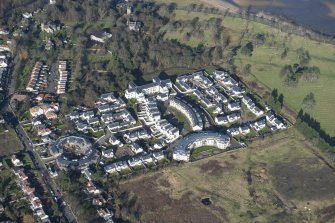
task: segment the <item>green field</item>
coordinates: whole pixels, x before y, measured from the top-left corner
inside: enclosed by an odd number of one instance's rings
[[[20,141],[17,137],[15,131],[10,126],[6,125],[1,125],[0,123],[0,157],[3,156],[10,155],[22,149],[23,149],[23,147]]]
[[[315,94],[316,104],[308,112],[321,123],[321,127],[332,135],[335,135],[335,128],[333,124],[335,120],[330,111],[335,110],[335,87],[335,58],[335,46],[330,44],[315,41],[299,36],[282,32],[279,30],[263,24],[239,18],[235,18],[217,14],[198,12],[189,12],[180,8],[175,11],[175,15],[172,21],[189,21],[196,17],[201,21],[207,21],[211,18],[222,18],[223,34],[228,33],[231,38],[230,48],[225,51],[228,52],[233,48],[241,43],[242,46],[249,41],[254,41],[257,34],[263,34],[267,37],[264,44],[260,46],[255,46],[252,56],[248,56],[242,55],[239,50],[234,63],[237,69],[239,75],[246,64],[252,64],[251,75],[240,75],[242,79],[248,83],[257,82],[263,91],[256,92],[265,97],[265,91],[268,92],[275,88],[284,95],[284,103],[296,113],[300,110],[304,97],[311,92]],[[292,65],[299,62],[296,50],[302,48],[310,53],[311,59],[308,66],[319,66],[321,73],[320,78],[313,83],[300,80],[296,89],[290,89],[283,85],[283,81],[280,76],[280,71],[284,65]],[[205,30],[204,38],[198,38],[191,36],[188,40],[184,38],[185,33],[189,32],[189,28],[184,28],[172,29],[167,25],[161,28],[161,32],[166,32],[165,39],[176,39],[185,44],[195,47],[201,43],[209,47],[217,45],[213,40],[213,32],[212,28]],[[185,0],[177,4],[184,6],[193,3],[198,3]],[[280,59],[285,47],[289,50],[286,58]],[[221,67],[227,67],[226,61],[222,61]],[[160,0],[155,1],[160,2]]]
[[[149,173],[124,182],[119,185],[120,194],[128,199],[126,206],[120,205],[115,214],[133,222],[157,222],[158,218],[162,222],[182,222],[187,219],[191,222],[293,222],[301,221],[312,222],[327,222],[335,217],[335,213],[330,209],[335,206],[334,191],[335,182],[332,180],[335,174],[325,161],[315,152],[315,148],[293,128],[265,139],[256,141],[250,145],[248,149],[226,153],[190,163],[166,168],[156,173]],[[213,203],[209,206],[201,204],[201,199],[209,197]]]
[[[322,127],[331,134],[335,136],[335,128],[332,123],[335,121],[330,111],[335,110],[335,98],[331,96],[335,94],[335,75],[334,71],[335,67],[335,46],[304,39],[303,37],[293,36],[290,39],[287,34],[273,30],[272,32],[276,37],[271,41],[276,43],[273,47],[265,46],[255,48],[253,55],[249,57],[239,54],[235,64],[241,70],[247,64],[252,64],[252,75],[245,78],[250,81],[256,80],[270,89],[277,88],[279,92],[284,94],[284,103],[297,112],[300,110],[304,97],[311,92],[315,94],[316,104],[312,109],[306,111],[320,122]],[[299,81],[297,88],[289,89],[283,85],[283,81],[279,74],[281,69],[284,65],[298,63],[296,50],[301,47],[309,51],[311,57],[310,66],[318,66],[321,71],[320,78],[315,82]],[[289,50],[288,55],[285,59],[281,59],[281,54],[284,50],[281,46],[284,41],[286,46]]]

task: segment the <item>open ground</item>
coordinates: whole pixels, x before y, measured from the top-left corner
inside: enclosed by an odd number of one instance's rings
[[[136,222],[255,222],[296,222],[299,218],[299,222],[328,222],[335,219],[335,213],[332,208],[335,204],[334,178],[335,174],[333,167],[318,154],[313,146],[307,141],[294,129],[289,130],[254,142],[246,149],[225,153],[209,158],[186,164],[170,167],[158,172],[140,176],[124,182],[119,185],[119,208],[116,212],[116,216]],[[212,203],[207,206],[201,203],[202,198],[209,198]]]
[[[13,128],[8,125],[2,125],[0,132],[0,157],[2,156],[6,156],[14,153],[22,149],[23,147],[14,130]]]

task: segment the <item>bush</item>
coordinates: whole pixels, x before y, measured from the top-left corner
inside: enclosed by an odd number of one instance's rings
[[[306,109],[311,109],[315,104],[316,103],[315,98],[313,93],[311,92],[310,94],[306,95],[307,96],[303,99],[302,106]]]
[[[241,48],[241,53],[247,56],[252,56],[253,50],[254,48],[252,42],[248,42],[246,45]]]

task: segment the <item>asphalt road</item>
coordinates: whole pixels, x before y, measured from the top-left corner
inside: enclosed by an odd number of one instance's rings
[[[52,195],[54,200],[57,200],[57,202],[59,209],[63,214],[68,223],[77,223],[76,218],[68,206],[64,203],[62,198],[56,185],[52,180],[47,169],[45,165],[37,153],[33,150],[32,143],[24,130],[22,126],[19,122],[18,119],[13,112],[9,104],[10,100],[9,89],[8,87],[4,92],[4,100],[0,101],[0,110],[3,116],[7,123],[11,124],[16,132],[17,135],[21,141],[24,146],[26,151],[30,154],[32,160],[35,166],[41,173],[43,180],[49,191]],[[7,82],[8,83],[7,87],[9,86],[10,80],[10,76],[9,74]]]

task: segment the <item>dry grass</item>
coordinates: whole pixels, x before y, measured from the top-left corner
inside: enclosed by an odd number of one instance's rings
[[[325,209],[323,214],[319,211],[335,204],[332,180],[335,176],[335,172],[314,154],[314,147],[293,129],[289,131],[277,134],[264,140],[256,141],[245,150],[222,154],[195,162],[168,168],[157,173],[153,173],[135,178],[120,185],[120,191],[136,195],[136,201],[133,208],[137,210],[140,216],[138,221],[147,222],[154,222],[158,219],[164,219],[164,222],[181,222],[189,216],[193,222],[200,222],[205,219],[197,219],[190,216],[199,216],[195,213],[203,212],[206,220],[214,222],[218,220],[226,222],[268,222],[276,220],[280,222],[294,222],[306,220],[310,222],[318,222],[322,217],[333,218],[333,214]],[[205,197],[210,197],[213,202],[211,206],[204,206],[200,200]],[[298,208],[290,214],[284,211],[294,206]],[[180,215],[179,220],[171,216]],[[150,200],[155,203],[148,206]],[[123,216],[128,216],[123,211]],[[294,184],[294,188],[289,186]]]

